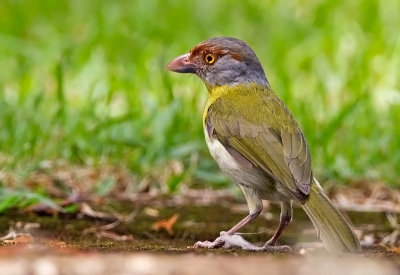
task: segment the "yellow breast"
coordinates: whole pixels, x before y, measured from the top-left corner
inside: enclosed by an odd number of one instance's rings
[[[219,86],[211,89],[209,89],[209,95],[208,100],[205,107],[203,114],[203,128],[205,128],[205,121],[207,116],[208,110],[212,103],[213,103],[219,98],[225,94],[226,94],[229,92],[230,88],[229,86]]]

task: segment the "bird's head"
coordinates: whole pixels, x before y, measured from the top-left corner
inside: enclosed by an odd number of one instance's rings
[[[174,59],[167,66],[168,70],[180,73],[191,73],[195,74],[201,78],[209,89],[219,86],[255,83],[264,86],[269,86],[268,82],[263,69],[256,55],[249,45],[239,39],[227,37],[217,37],[202,42],[197,45],[189,52]]]

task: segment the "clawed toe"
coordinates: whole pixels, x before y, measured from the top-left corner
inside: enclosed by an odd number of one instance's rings
[[[254,251],[262,251],[274,253],[289,253],[293,250],[288,246],[282,245],[284,246],[278,246],[273,243],[269,241],[263,246],[257,246],[243,239],[241,235],[233,234],[229,234],[226,232],[221,232],[219,237],[213,241],[200,241],[194,244],[194,248],[199,248],[212,249],[224,247],[225,249],[234,248],[240,248],[245,250]]]
[[[271,245],[267,243],[262,248],[263,251],[271,252],[286,253],[291,253],[292,251],[292,250],[289,246],[283,245],[281,246]]]
[[[219,238],[218,238],[212,242],[210,241],[199,241],[194,244],[194,248],[205,248],[209,249],[218,248],[222,247],[224,245],[224,241],[223,241]]]

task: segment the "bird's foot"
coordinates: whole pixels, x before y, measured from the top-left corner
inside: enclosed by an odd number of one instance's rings
[[[284,245],[278,246],[280,245],[271,245],[267,243],[263,246],[259,248],[261,249],[259,250],[268,252],[283,253],[291,253],[292,251],[292,249],[288,246]]]
[[[217,239],[212,242],[210,241],[197,242],[194,246],[196,248],[205,248],[209,249],[218,248],[222,247],[226,249],[233,248],[240,248],[245,250],[254,251],[263,251],[275,253],[288,253],[292,251],[289,246],[280,246],[272,245],[267,242],[264,246],[257,246],[245,240],[241,235],[237,234],[229,234],[223,231]]]
[[[224,246],[224,241],[219,237],[213,241],[199,241],[194,244],[194,248],[205,248],[210,249],[219,248],[223,246]]]
[[[216,238],[214,241],[199,241],[194,244],[194,248],[206,248],[210,249],[223,247],[225,244],[225,236],[229,234],[224,231],[223,231],[221,232],[220,233],[220,237]]]
[[[292,250],[289,246],[281,245],[283,246],[278,246],[276,245],[277,241],[277,238],[273,237],[271,239],[267,241],[263,247],[261,247],[263,251],[276,252],[284,253],[288,253],[292,252]]]
[[[226,249],[237,247],[248,250],[252,250],[255,246],[245,240],[239,235],[234,234],[230,234],[224,231],[222,231],[221,233],[220,231],[220,236],[213,241],[199,241],[195,243],[194,248],[206,248],[211,249],[216,248],[220,248],[222,247]]]

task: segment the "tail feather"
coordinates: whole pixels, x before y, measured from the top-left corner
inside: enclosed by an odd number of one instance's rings
[[[359,241],[350,227],[339,211],[335,208],[327,197],[323,192],[317,180],[315,178],[307,201],[302,206],[316,228],[319,232],[319,236],[328,251],[336,253],[349,252],[357,252],[361,250]]]

